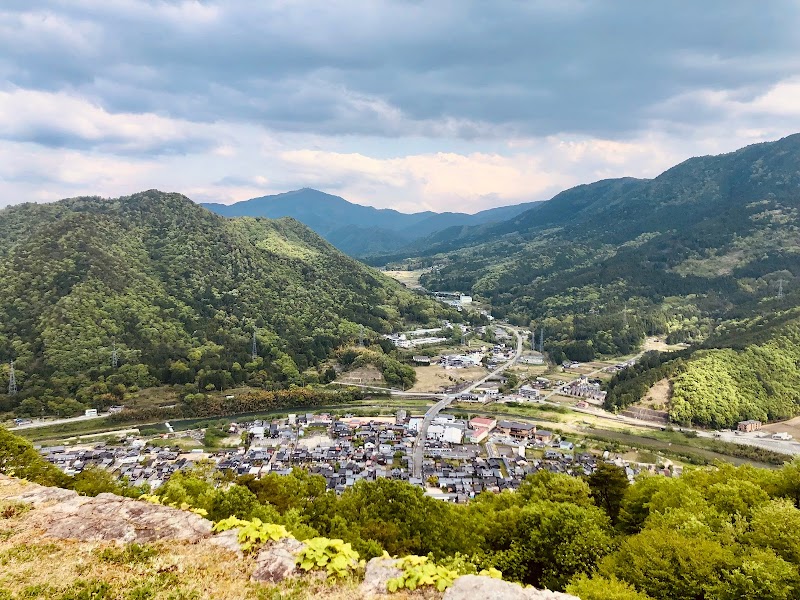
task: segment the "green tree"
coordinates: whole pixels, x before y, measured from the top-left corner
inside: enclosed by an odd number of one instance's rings
[[[692,537],[667,529],[646,529],[639,533],[625,539],[618,550],[603,561],[599,569],[601,576],[614,577],[627,582],[657,600],[694,600],[706,598],[706,592],[719,584],[722,571],[734,563],[733,553],[715,541]]]
[[[614,577],[607,578],[599,575],[594,575],[590,577],[586,575],[580,575],[572,580],[566,588],[566,592],[584,600],[653,600],[646,594],[638,591],[629,584]]]
[[[43,485],[66,486],[69,482],[69,478],[56,467],[44,459],[35,449],[29,441],[12,433],[0,425],[0,473],[28,480]]]
[[[616,524],[623,499],[629,486],[629,482],[624,469],[610,463],[600,462],[593,473],[588,476],[586,480],[591,490],[590,494],[596,505],[604,510],[610,517],[612,524]]]
[[[507,573],[514,579],[536,586],[550,589],[563,590],[573,575],[584,573],[591,573],[599,560],[611,551],[613,544],[609,519],[602,510],[594,506],[579,506],[566,502],[539,501],[525,506],[521,511],[516,526],[516,532],[509,550],[497,553],[494,563],[502,572]]]

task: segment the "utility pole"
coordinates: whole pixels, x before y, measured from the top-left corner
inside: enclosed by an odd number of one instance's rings
[[[8,390],[8,395],[11,396],[16,395],[18,390],[15,375],[14,363],[13,359],[10,363],[9,379]]]
[[[112,343],[111,366],[116,369],[118,367],[119,361],[118,354],[115,343],[115,340],[113,340]]]
[[[544,352],[544,327],[542,327],[540,331],[539,351],[543,356]]]
[[[252,362],[255,362],[258,357],[257,336],[256,338],[257,333],[257,329],[254,327],[252,339],[251,358]]]
[[[624,328],[627,329],[628,327],[627,305],[627,300],[624,304],[623,317]]]
[[[780,300],[784,297],[784,293],[783,286],[786,280],[782,279],[778,279],[778,288],[777,299]]]

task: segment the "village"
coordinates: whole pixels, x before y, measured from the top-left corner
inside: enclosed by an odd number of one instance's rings
[[[606,460],[624,468],[630,480],[643,470],[674,476],[680,475],[680,467],[669,465],[665,468],[625,461],[617,456],[580,449],[575,443],[529,423],[484,417],[461,419],[449,414],[439,415],[428,429],[424,447],[423,477],[413,478],[409,467],[412,451],[422,417],[410,416],[400,409],[394,417],[336,417],[326,413],[290,414],[285,418],[269,421],[231,422],[227,428],[228,440],[240,442],[213,450],[201,447],[189,449],[186,442],[202,442],[205,432],[199,429],[168,433],[149,439],[133,435],[115,442],[44,447],[39,450],[45,458],[70,475],[91,467],[103,469],[134,486],[156,490],[175,473],[205,463],[236,476],[249,475],[259,478],[269,473],[286,474],[298,468],[325,478],[328,489],[341,493],[358,482],[386,478],[404,481],[423,488],[428,496],[451,502],[465,502],[484,491],[497,492],[516,489],[528,475],[544,470],[576,476],[591,475],[599,462]]]

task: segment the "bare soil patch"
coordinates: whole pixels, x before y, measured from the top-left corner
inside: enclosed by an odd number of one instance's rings
[[[384,385],[385,383],[381,373],[374,365],[367,365],[342,374],[341,374],[338,380],[345,383],[366,384],[377,384]]]
[[[800,416],[789,420],[785,421],[768,424],[761,428],[771,434],[775,433],[784,432],[791,434],[795,440],[800,440]]]
[[[662,351],[671,351],[680,350],[689,346],[686,344],[667,344],[662,338],[654,337],[649,337],[644,340],[643,349],[645,351],[649,351],[653,350]]]
[[[645,407],[653,410],[668,410],[672,395],[672,383],[668,378],[664,378],[653,385],[641,401],[633,406]]]
[[[483,368],[479,367],[460,369],[446,369],[434,365],[430,366],[416,367],[417,380],[415,384],[409,391],[420,392],[441,392],[444,388],[465,382],[479,380],[487,374],[487,370]]]

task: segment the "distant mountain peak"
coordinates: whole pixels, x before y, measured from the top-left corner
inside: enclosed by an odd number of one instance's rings
[[[261,216],[272,218],[292,217],[307,225],[343,251],[354,256],[363,256],[397,250],[420,238],[453,226],[476,225],[500,221],[520,213],[530,207],[533,203],[487,210],[473,215],[453,212],[439,213],[428,211],[409,214],[386,208],[382,209],[350,202],[339,196],[308,187],[295,190],[254,198],[228,205],[207,202],[203,206],[216,213],[226,217]]]

